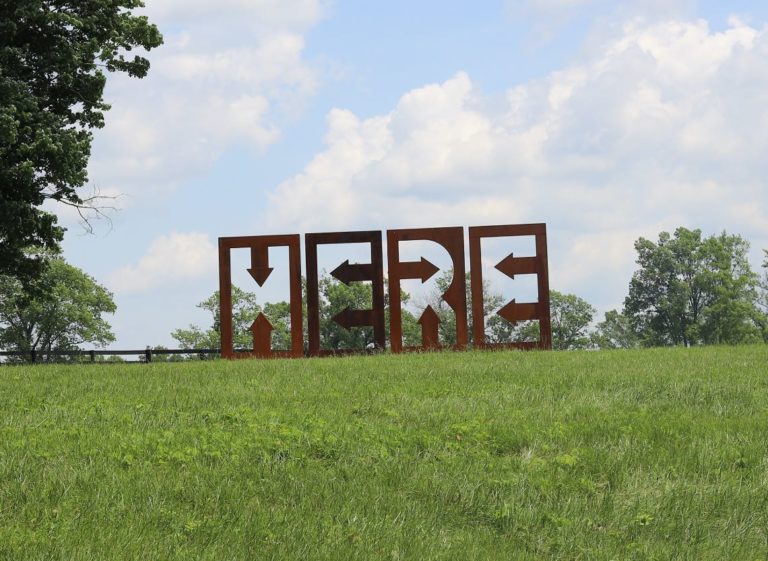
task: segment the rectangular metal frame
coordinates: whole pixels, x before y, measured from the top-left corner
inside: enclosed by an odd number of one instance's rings
[[[401,280],[409,278],[421,278],[425,281],[423,268],[432,264],[422,258],[422,262],[400,262],[399,245],[401,241],[432,241],[439,244],[448,252],[452,262],[454,277],[443,298],[454,311],[456,320],[456,349],[466,349],[468,340],[466,289],[464,250],[464,231],[462,227],[443,227],[437,228],[403,229],[387,230],[387,237],[390,321],[390,343],[392,352],[428,350],[442,348],[437,339],[436,334],[431,332],[437,329],[434,318],[426,319],[435,312],[429,306],[422,318],[422,346],[404,347],[402,340],[402,304],[400,294]]]
[[[223,237],[219,238],[219,280],[220,304],[221,356],[227,359],[285,357],[303,357],[303,321],[301,283],[301,260],[300,237],[297,233],[289,235],[278,235]],[[231,249],[250,248],[253,260],[255,255],[264,256],[270,247],[285,247],[289,249],[289,276],[291,331],[291,350],[287,351],[266,349],[259,350],[255,340],[253,352],[236,351],[233,346],[232,311]],[[267,267],[268,263],[264,261],[263,266]]]
[[[551,349],[552,344],[549,291],[546,223],[469,227],[469,233],[473,332],[474,347],[479,348],[530,348]],[[535,236],[536,255],[532,257],[524,257],[516,258],[511,254],[498,265],[507,262],[513,271],[517,265],[519,272],[513,274],[537,274],[538,302],[517,304],[514,300],[507,305],[519,306],[520,311],[501,314],[504,319],[512,318],[516,321],[537,319],[539,323],[539,342],[487,343],[485,335],[485,317],[483,307],[483,285],[481,240],[485,238],[498,237],[519,237],[522,236]]]
[[[370,245],[370,264],[349,264],[347,259],[345,263],[349,268],[354,270],[349,279],[343,276],[340,280],[345,283],[370,280],[372,285],[372,308],[368,310],[345,310],[350,316],[355,315],[354,326],[372,326],[374,333],[374,345],[380,349],[384,349],[386,344],[384,306],[383,262],[382,235],[381,231],[354,231],[350,232],[310,233],[305,235],[307,288],[308,342],[308,352],[311,357],[362,351],[362,349],[345,349],[329,350],[320,348],[320,308],[317,249],[318,245],[365,243]],[[339,319],[333,318],[343,327],[347,327]]]

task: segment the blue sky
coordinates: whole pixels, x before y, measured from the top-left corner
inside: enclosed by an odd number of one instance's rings
[[[119,311],[111,320],[119,347],[172,346],[171,330],[194,323],[205,326],[211,321],[194,306],[217,289],[216,242],[218,236],[531,222],[548,222],[552,288],[584,297],[602,312],[621,306],[634,265],[633,240],[682,226],[741,234],[752,243],[755,269],[768,242],[767,147],[768,101],[768,3],[755,1],[569,0],[474,2],[324,2],[317,0],[147,0],[146,14],[163,30],[167,44],[149,54],[153,69],[144,81],[110,75],[106,96],[112,106],[105,128],[96,132],[90,171],[91,186],[115,198],[111,222],[95,220],[95,234],[86,234],[66,209],[57,209],[67,232],[64,257],[113,291]],[[261,300],[282,297],[277,285],[258,295]]]

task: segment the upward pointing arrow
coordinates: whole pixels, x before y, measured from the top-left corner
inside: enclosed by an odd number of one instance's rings
[[[514,280],[515,274],[534,274],[538,272],[538,259],[535,257],[514,257],[513,253],[511,253],[494,267]]]
[[[259,313],[256,319],[252,324],[250,328],[253,336],[253,348],[255,356],[263,357],[271,356],[271,334],[273,327],[269,321],[263,313]]]
[[[440,319],[439,317],[431,306],[427,305],[418,322],[422,327],[422,346],[426,349],[433,349],[439,347],[439,327]]]
[[[335,269],[330,274],[337,279],[347,285],[354,281],[359,281],[372,280],[373,276],[373,264],[350,264],[349,260],[347,259]]]
[[[268,248],[266,245],[260,245],[251,248],[251,268],[248,268],[247,270],[259,286],[263,286],[273,270],[273,268],[269,267]]]
[[[439,268],[423,257],[419,261],[407,262],[401,262],[399,265],[401,274],[400,275],[400,279],[420,278],[423,284],[426,281],[439,271]]]

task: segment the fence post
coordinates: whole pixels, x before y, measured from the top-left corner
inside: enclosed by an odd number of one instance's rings
[[[152,361],[152,351],[150,347],[148,346],[147,345],[145,352],[145,358],[147,363],[153,362]]]
[[[36,349],[32,349],[30,352],[30,356],[32,364],[33,363],[35,363],[37,358],[37,353]]]
[[[95,362],[95,350],[91,350],[89,354],[90,354],[90,358],[92,363]]]

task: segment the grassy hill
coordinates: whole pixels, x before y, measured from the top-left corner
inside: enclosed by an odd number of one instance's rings
[[[215,560],[308,559],[591,559],[768,560],[768,346],[730,348],[660,349],[638,351],[453,353],[298,360],[109,365],[0,367],[0,560],[210,559]]]

